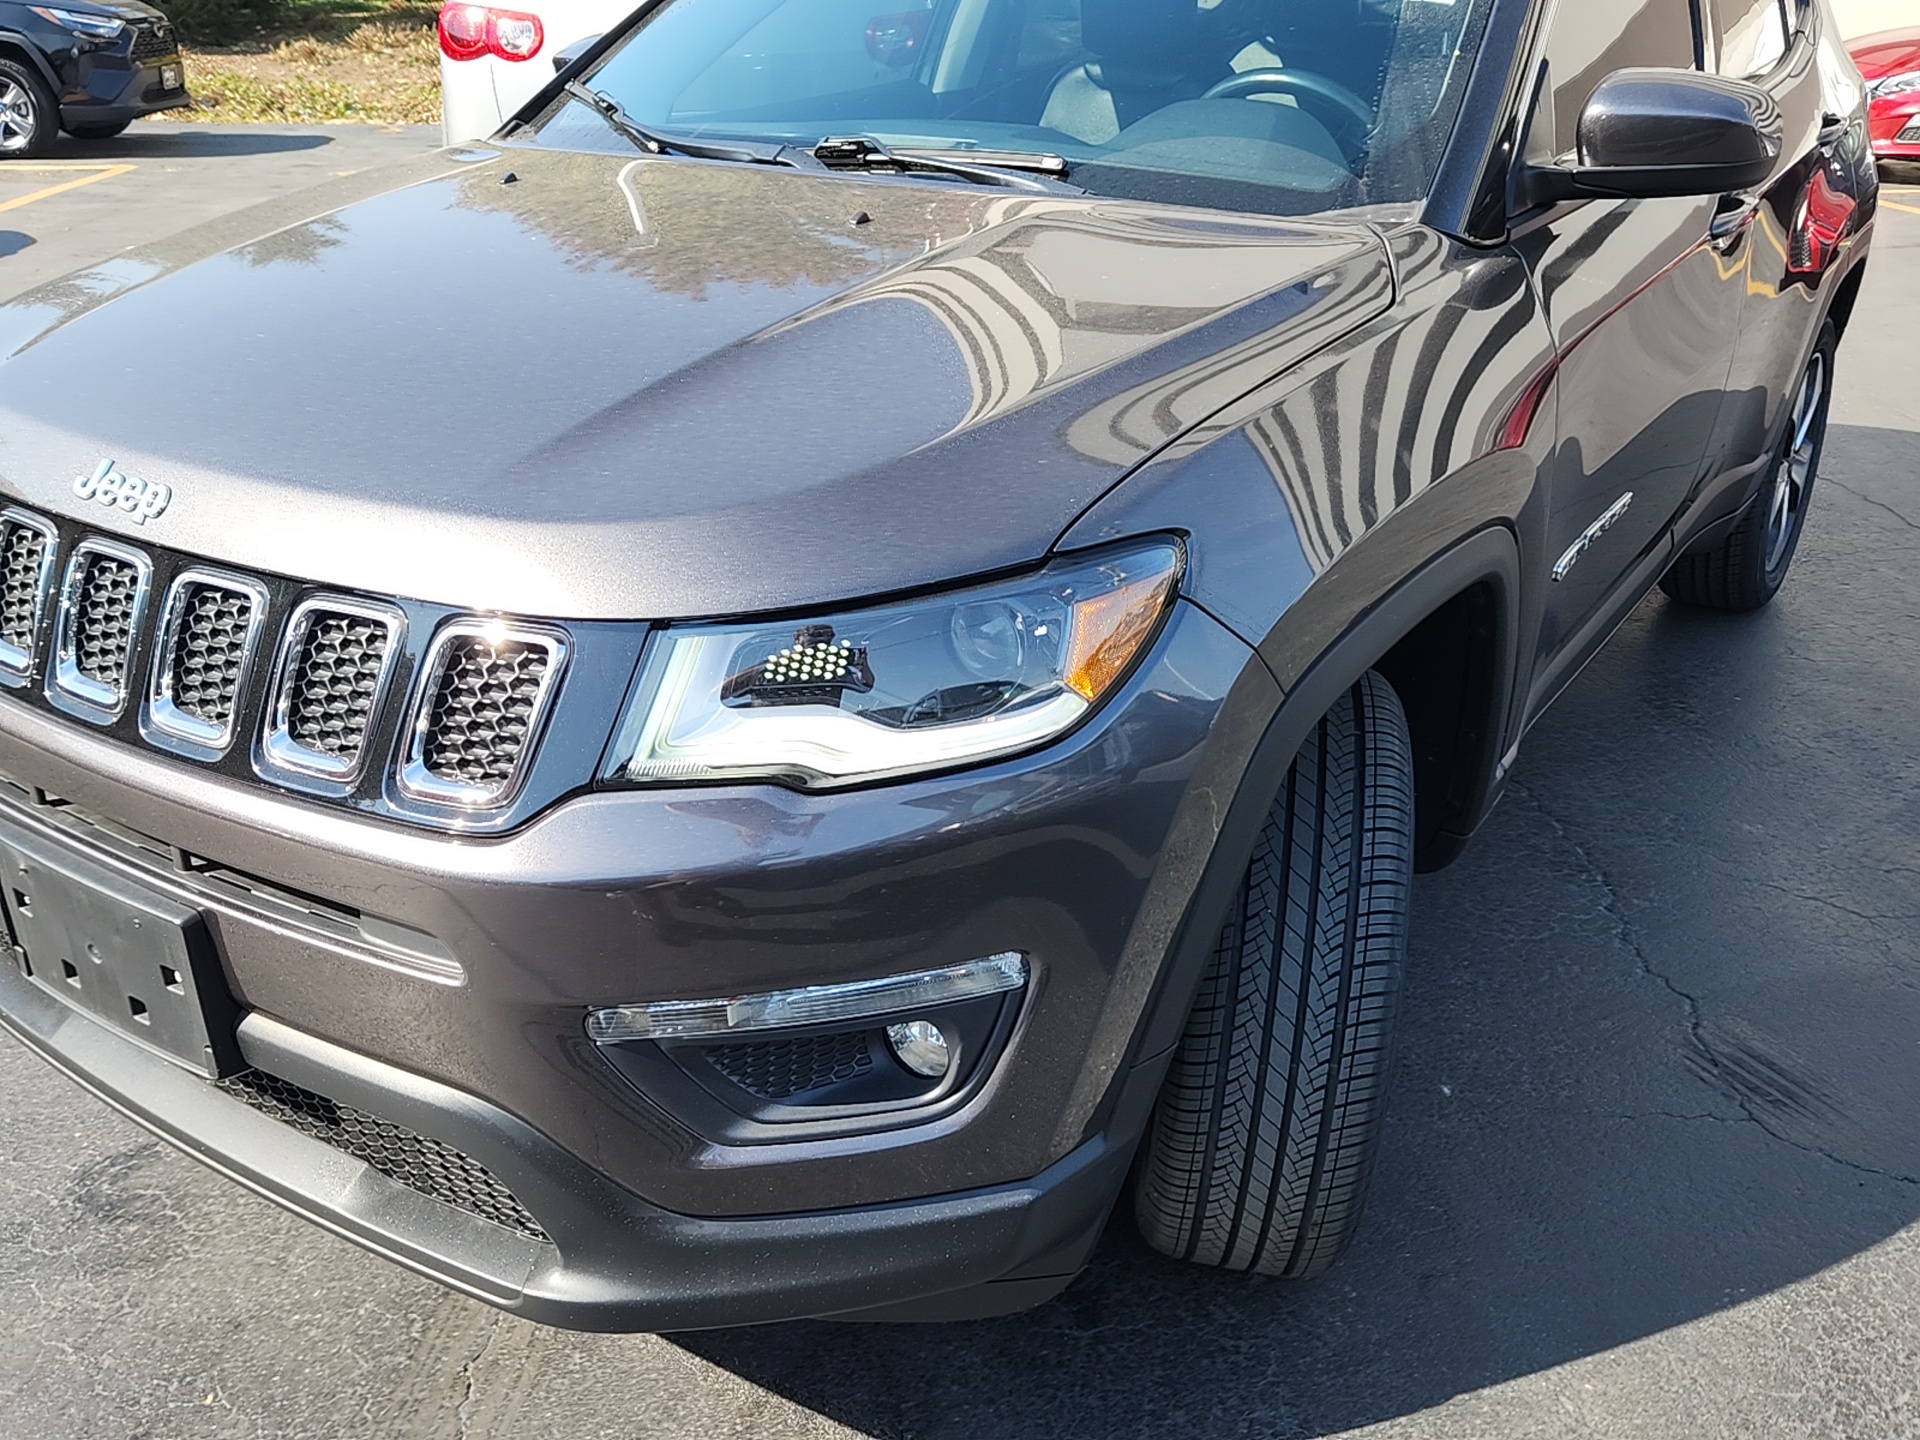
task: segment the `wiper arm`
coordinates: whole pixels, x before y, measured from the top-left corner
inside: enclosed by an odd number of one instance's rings
[[[790,155],[788,146],[768,147],[709,143],[655,132],[635,121],[613,97],[575,80],[564,83],[564,92],[592,108],[612,128],[644,151],[654,155],[675,154],[687,157],[746,163],[799,166],[803,163]]]
[[[1062,181],[1070,166],[1064,157],[1047,153],[949,148],[891,148],[868,136],[826,138],[813,148],[813,158],[830,169],[883,170],[945,174],[979,183],[1045,193],[1087,193]]]

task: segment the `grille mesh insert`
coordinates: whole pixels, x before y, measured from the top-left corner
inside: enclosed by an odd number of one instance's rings
[[[71,621],[70,640],[79,674],[118,693],[122,692],[133,638],[131,622],[141,574],[134,564],[110,555],[95,553],[85,556]]]
[[[171,29],[165,26],[137,26],[135,32],[130,58],[136,62],[172,55],[179,49],[178,44]]]
[[[38,618],[40,573],[48,542],[47,537],[31,527],[8,520],[0,537],[0,640],[26,655],[33,653]]]
[[[703,1051],[705,1058],[724,1076],[743,1089],[766,1100],[781,1100],[851,1079],[871,1068],[872,1060],[866,1032],[858,1031],[795,1037],[769,1041],[712,1047]]]
[[[412,1190],[543,1243],[551,1242],[535,1218],[489,1170],[452,1146],[335,1101],[266,1072],[253,1070],[215,1082],[221,1090],[304,1134],[335,1147]]]
[[[291,690],[288,700],[287,729],[290,740],[309,751],[348,761],[357,758],[366,737],[390,640],[385,624],[357,614],[316,612],[308,625],[293,666]]]
[[[433,697],[429,724],[422,743],[421,762],[430,775],[447,782],[492,789],[507,785],[528,740],[533,714],[553,656],[544,646],[511,640],[494,643],[478,636],[462,635],[448,646]]]
[[[254,601],[246,593],[207,583],[193,583],[182,605],[170,663],[173,703],[180,711],[213,725],[225,728],[235,713]]]

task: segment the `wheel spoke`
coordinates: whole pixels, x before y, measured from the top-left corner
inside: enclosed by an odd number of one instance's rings
[[[1805,378],[1794,419],[1794,436],[1793,449],[1797,454],[1808,446],[1812,429],[1820,411],[1825,389],[1825,366],[1823,357],[1816,356]]]

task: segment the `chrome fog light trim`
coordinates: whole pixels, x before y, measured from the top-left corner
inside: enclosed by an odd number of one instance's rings
[[[884,978],[717,999],[666,1001],[594,1009],[587,1016],[586,1033],[596,1044],[718,1036],[865,1020],[880,1015],[979,998],[1024,988],[1030,971],[1026,957],[1018,952],[1004,952],[958,965]]]

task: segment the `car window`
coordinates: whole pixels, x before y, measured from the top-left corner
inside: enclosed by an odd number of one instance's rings
[[[1784,0],[1710,0],[1715,20],[1720,73],[1737,78],[1747,78],[1768,73],[1783,59],[1789,46],[1790,29]]]
[[[1689,0],[1562,0],[1556,9],[1548,39],[1547,54],[1552,79],[1555,119],[1555,154],[1564,155],[1576,149],[1578,123],[1582,110],[1602,81],[1616,70],[1631,67],[1695,68],[1697,60],[1694,18]]]
[[[1490,0],[955,0],[668,0],[648,11],[585,78],[644,125],[680,137],[771,141],[809,148],[828,136],[868,136],[896,148],[996,150],[1061,155],[1071,164],[1070,183],[1094,192],[1284,213],[1419,200],[1427,188],[1459,108]],[[578,102],[559,98],[531,132],[534,143],[604,148]]]

